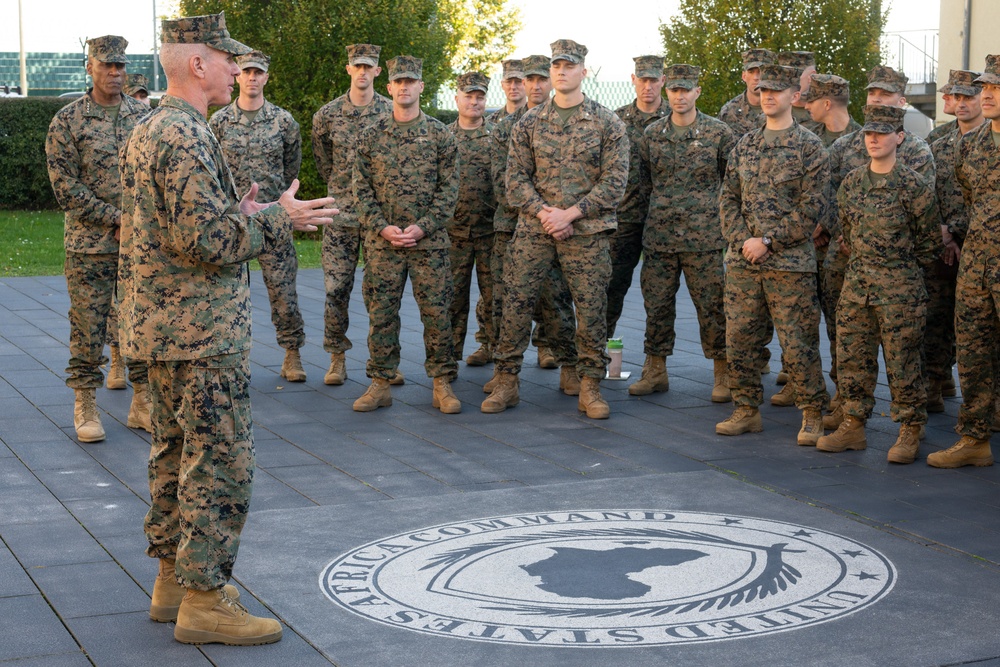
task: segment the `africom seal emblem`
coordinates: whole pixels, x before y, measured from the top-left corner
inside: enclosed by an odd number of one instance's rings
[[[895,568],[882,554],[854,540],[810,527],[745,516],[635,509],[532,513],[470,520],[429,527],[372,542],[339,556],[324,569],[318,582],[326,595],[343,608],[384,624],[414,631],[469,640],[562,647],[618,647],[709,642],[792,630],[833,620],[859,611],[887,595],[896,581]]]

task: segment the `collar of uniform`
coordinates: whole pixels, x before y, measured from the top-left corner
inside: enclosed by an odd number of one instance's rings
[[[584,98],[579,107],[579,111],[568,119],[568,124],[572,124],[580,121],[593,119],[594,115],[594,105],[597,104],[584,94]],[[552,116],[558,118],[558,112],[553,98],[543,104],[539,114],[550,120]]]
[[[639,116],[643,113],[638,109],[637,100],[633,100],[633,102],[626,106],[623,111],[623,116],[628,119],[634,118]],[[668,115],[669,105],[666,100],[661,95],[661,102],[657,109],[649,116],[654,117],[662,117]]]
[[[449,126],[456,135],[461,132],[472,138],[478,138],[482,136],[486,136],[491,135],[494,125],[488,121],[484,120],[483,124],[471,131],[465,130],[459,127],[457,120]]]
[[[264,103],[257,113],[253,122],[270,120],[274,113],[274,105],[265,99]],[[231,103],[227,109],[231,123],[239,124],[244,117],[242,112],[238,105],[238,98]]]
[[[341,101],[339,108],[341,115],[350,117],[370,115],[375,113],[376,100],[381,97],[377,92],[369,103],[361,107],[355,106],[350,100],[349,93],[346,93],[340,97]]]
[[[773,142],[766,142],[764,132],[767,126],[765,125],[754,131],[759,132],[758,142],[758,146],[762,147],[789,146],[793,142],[798,141],[799,133],[805,132],[811,134],[797,123],[793,123],[791,127],[786,131],[781,133],[777,140]]]
[[[697,136],[702,124],[702,119],[706,116],[699,110],[697,109],[695,123],[682,127],[680,135],[674,131],[675,126],[672,121],[672,116],[667,116],[664,121],[664,128],[665,140],[673,142],[685,141]]]
[[[884,175],[886,177],[877,182],[871,181],[871,160],[866,164],[864,177],[862,181],[863,190],[888,189],[898,188],[899,173],[902,163],[898,157],[891,171]]]
[[[207,120],[203,114],[184,99],[176,96],[164,95],[161,99],[157,108],[166,107],[170,107],[178,109],[187,113],[207,124]]]
[[[429,134],[427,117],[421,109],[417,122],[410,126],[405,128],[400,128],[396,123],[392,113],[388,115],[385,131],[389,133],[394,133],[403,136],[424,136]]]
[[[92,97],[92,92],[93,88],[87,90],[86,95],[81,98],[84,106],[83,113],[83,117],[89,117],[102,118],[107,115],[103,107],[95,102]],[[120,114],[128,109],[125,99],[126,97],[123,93],[120,105]]]

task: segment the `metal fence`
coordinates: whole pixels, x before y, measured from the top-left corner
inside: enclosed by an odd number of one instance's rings
[[[582,86],[584,93],[606,107],[613,109],[629,104],[635,99],[635,89],[630,81],[598,81],[591,79],[585,79]],[[439,90],[436,97],[436,107],[440,109],[457,110],[455,102],[455,88],[448,87]],[[506,98],[498,82],[495,78],[486,97],[487,107],[491,109],[498,108],[506,103]]]
[[[65,92],[85,90],[89,86],[85,68],[85,58],[83,53],[52,53],[35,52],[26,54],[26,61],[28,92],[30,96],[57,95]],[[18,52],[0,52],[0,85],[18,86],[20,81],[20,65]],[[149,79],[151,86],[154,80],[153,71],[154,60],[152,54],[129,54],[128,72],[143,74]],[[155,63],[160,73],[160,81],[165,84],[166,79],[158,63]]]
[[[910,84],[923,84],[935,82],[937,73],[938,49],[938,32],[931,30],[918,30],[887,33],[882,36],[881,47],[885,64],[906,74]]]

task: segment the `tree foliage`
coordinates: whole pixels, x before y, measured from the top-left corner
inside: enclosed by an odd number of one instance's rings
[[[879,41],[886,17],[880,0],[682,0],[678,15],[660,26],[666,63],[689,63],[702,67],[700,108],[707,113],[716,114],[724,103],[746,89],[741,77],[741,53],[750,48],[765,48],[775,51],[811,51],[815,53],[818,72],[837,74],[851,82],[851,114],[857,119],[863,117],[868,70],[882,62]]]
[[[303,130],[303,196],[325,195],[325,185],[319,182],[311,155],[310,134],[312,116],[322,105],[347,91],[351,83],[346,71],[346,46],[355,43],[380,44],[382,72],[375,82],[375,90],[386,96],[387,61],[401,53],[423,58],[424,106],[430,106],[438,89],[467,66],[483,67],[511,53],[514,34],[519,24],[517,9],[510,7],[510,0],[368,0],[362,2],[343,0],[180,0],[180,15],[190,16],[225,12],[228,31],[236,39],[271,56],[270,76],[265,97],[291,112]]]

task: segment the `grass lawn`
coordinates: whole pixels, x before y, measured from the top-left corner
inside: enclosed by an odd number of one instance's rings
[[[0,277],[48,275],[62,275],[64,259],[63,240],[63,213],[58,211],[0,211]],[[321,238],[319,233],[297,235],[295,242],[299,258],[299,268],[320,268]],[[254,260],[250,267],[255,270],[260,268]]]

